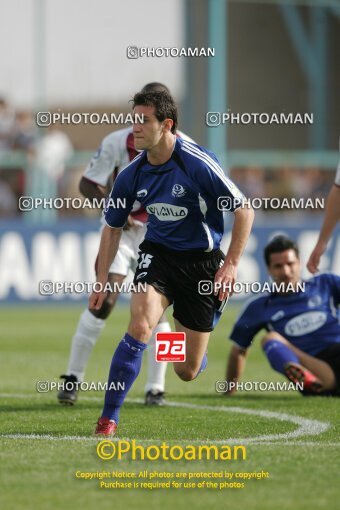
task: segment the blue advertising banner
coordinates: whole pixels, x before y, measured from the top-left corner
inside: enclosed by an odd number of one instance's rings
[[[75,302],[86,299],[89,287],[95,280],[94,264],[99,246],[100,234],[97,221],[61,222],[51,227],[26,225],[23,221],[0,223],[0,303],[38,302]],[[263,249],[269,239],[278,233],[284,233],[296,240],[300,249],[304,278],[311,277],[305,265],[318,236],[318,225],[307,223],[286,227],[278,221],[267,226],[254,227],[239,267],[238,281],[246,283],[269,281],[263,258]],[[323,257],[321,269],[340,274],[340,237],[338,228],[329,244],[329,248]],[[52,282],[54,286],[58,282],[62,282],[58,292],[50,292],[48,283],[43,289],[41,282]],[[244,292],[240,292],[232,297],[233,303],[250,296]],[[222,249],[226,251],[230,238],[230,233],[223,237]],[[132,273],[127,277],[131,282]]]

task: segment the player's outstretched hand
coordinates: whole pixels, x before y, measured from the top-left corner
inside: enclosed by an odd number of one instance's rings
[[[307,267],[309,271],[313,274],[315,274],[319,269],[320,259],[324,252],[326,251],[327,243],[318,242],[311,254],[307,263]]]
[[[100,310],[106,297],[107,293],[102,291],[100,292],[93,291],[89,298],[89,309],[96,310]]]
[[[222,301],[233,294],[233,287],[235,283],[237,276],[237,267],[229,262],[227,263],[225,262],[221,268],[217,272],[215,276],[214,287],[215,292],[213,293],[218,296],[218,300]]]

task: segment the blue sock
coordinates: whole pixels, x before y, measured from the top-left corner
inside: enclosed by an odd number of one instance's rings
[[[113,356],[110,369],[108,381],[108,389],[106,390],[104,408],[102,413],[102,417],[107,417],[118,423],[120,409],[125,399],[128,392],[139,373],[141,368],[143,352],[146,349],[147,345],[136,340],[126,333],[117,348]]]
[[[205,352],[200,368],[196,376],[194,377],[196,378],[198,377],[200,373],[204,371],[207,366],[208,362],[208,360],[207,353]]]
[[[287,363],[292,362],[299,363],[299,360],[296,354],[285,344],[275,339],[271,339],[265,343],[263,349],[268,359],[271,366],[274,370],[279,372],[285,376],[284,368]]]

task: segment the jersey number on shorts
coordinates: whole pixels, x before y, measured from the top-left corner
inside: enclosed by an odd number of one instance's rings
[[[139,268],[140,269],[144,268],[142,269],[148,268],[152,261],[153,255],[142,253],[141,256],[141,260],[138,266]]]

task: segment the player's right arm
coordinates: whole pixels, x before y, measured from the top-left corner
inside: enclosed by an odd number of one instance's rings
[[[103,214],[107,225],[103,228],[98,256],[97,282],[103,287],[107,283],[108,279],[109,269],[118,250],[122,230],[127,220],[135,199],[131,185],[133,178],[126,168],[117,178],[115,182],[110,195],[107,200],[107,204]],[[103,290],[98,292],[93,291],[89,299],[89,308],[99,310],[102,305],[107,293]]]
[[[327,200],[324,219],[317,243],[310,256],[307,265],[308,270],[314,275],[319,269],[320,258],[326,250],[328,242],[336,225],[340,218],[340,171],[338,171],[339,175],[339,186],[335,183],[332,187]]]
[[[227,365],[226,380],[228,383],[228,388],[227,395],[231,395],[236,392],[237,388],[233,385],[229,386],[231,382],[236,383],[239,381],[243,374],[245,367],[247,353],[255,335],[265,326],[263,319],[261,300],[258,298],[252,300],[246,304],[244,309],[241,313],[236,322],[230,335],[230,339],[233,341],[233,345],[229,354]]]
[[[108,280],[109,269],[118,250],[122,229],[120,228],[112,228],[106,225],[102,232],[100,246],[98,256],[98,260],[97,281],[102,288],[97,291],[93,291],[89,299],[89,309],[100,310],[107,294],[107,292],[103,289]]]
[[[234,344],[231,349],[228,360],[227,365],[226,381],[228,382],[228,389],[226,393],[230,395],[236,392],[236,386],[229,384],[232,382],[236,383],[239,381],[243,374],[245,367],[247,353],[247,349],[242,348],[236,344]]]

